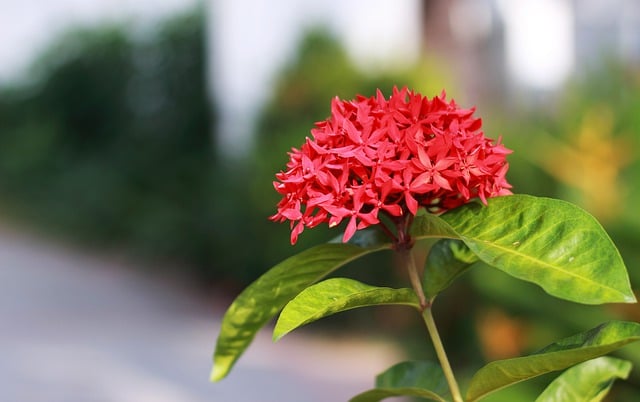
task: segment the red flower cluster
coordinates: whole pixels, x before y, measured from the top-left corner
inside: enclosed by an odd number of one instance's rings
[[[346,101],[335,98],[331,103],[331,118],[318,123],[311,131],[314,139],[307,139],[300,149],[292,149],[286,171],[276,174],[275,188],[283,197],[278,206],[278,212],[269,219],[281,222],[289,220],[292,228],[291,243],[295,244],[299,235],[306,227],[310,228],[327,221],[330,227],[338,225],[344,219],[349,219],[342,241],[348,241],[357,230],[379,223],[379,213],[383,212],[396,222],[403,216],[417,213],[419,206],[424,206],[429,212],[440,213],[463,204],[476,196],[485,203],[488,197],[510,194],[509,185],[505,177],[508,167],[505,157],[511,152],[501,144],[485,137],[481,129],[481,119],[472,117],[475,109],[460,109],[453,100],[447,103],[445,93],[430,99],[408,90],[394,88],[392,95],[387,101],[379,90],[375,97],[358,96],[356,100]]]

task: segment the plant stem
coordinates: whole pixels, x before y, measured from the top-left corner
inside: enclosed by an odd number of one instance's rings
[[[435,349],[437,356],[450,389],[454,402],[464,402],[461,394],[439,334],[432,314],[431,305],[431,301],[427,301],[423,290],[422,285],[413,256],[409,249],[402,252],[405,259],[411,283],[419,299],[421,308],[421,314],[425,323]]]
[[[410,281],[415,292],[419,300],[420,304],[421,311],[429,307],[429,303],[426,299],[419,274],[416,266],[414,257],[410,250],[406,250],[401,253],[406,263],[408,271]]]
[[[421,313],[433,343],[434,347],[450,389],[454,402],[463,402],[463,400],[456,380],[447,357],[444,347],[441,340],[431,311],[431,307],[428,307]]]

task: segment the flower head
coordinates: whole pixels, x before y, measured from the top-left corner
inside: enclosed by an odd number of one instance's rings
[[[342,241],[348,241],[356,231],[379,223],[380,214],[386,214],[393,221],[399,221],[408,214],[415,215],[421,206],[433,213],[440,213],[461,205],[476,197],[486,203],[486,198],[509,194],[511,187],[505,177],[508,167],[505,156],[511,152],[498,141],[485,137],[481,129],[481,119],[473,117],[474,109],[462,109],[452,100],[447,102],[445,93],[430,99],[407,89],[394,89],[390,98],[386,100],[380,91],[373,97],[358,96],[355,100],[348,101],[334,98],[331,104],[331,117],[317,124],[311,131],[313,138],[308,138],[299,149],[292,149],[285,171],[276,174],[275,189],[284,197],[278,204],[278,212],[269,218],[280,223],[289,219],[292,231],[290,243],[294,244],[305,227],[310,228],[326,221],[332,228],[344,220],[348,221]]]

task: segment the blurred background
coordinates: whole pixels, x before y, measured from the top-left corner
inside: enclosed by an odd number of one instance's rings
[[[426,335],[413,315],[381,309],[354,311],[332,317],[275,346],[260,337],[228,379],[216,385],[206,382],[221,313],[242,288],[279,260],[337,234],[322,227],[304,233],[295,247],[290,246],[288,226],[267,221],[279,199],[271,185],[275,173],[285,166],[287,150],[302,143],[315,122],[328,117],[331,97],[351,98],[406,85],[430,97],[444,90],[463,107],[477,106],[487,136],[499,137],[513,150],[508,178],[516,192],[561,198],[582,206],[600,220],[620,249],[635,289],[640,283],[640,159],[640,4],[634,0],[412,0],[397,2],[370,0],[307,2],[292,0],[266,3],[256,0],[212,1],[178,0],[146,1],[0,0],[0,347],[7,358],[0,366],[3,401],[255,401],[344,400],[372,384],[372,376],[403,357],[433,359]],[[517,356],[610,319],[640,320],[637,305],[583,306],[555,300],[539,289],[478,265],[442,296],[434,312],[462,383],[487,360]],[[341,273],[372,283],[401,283],[402,279],[388,269],[389,255],[352,264]],[[618,352],[637,366],[628,381],[616,384],[609,401],[628,401],[640,396],[640,348],[632,345]],[[553,375],[499,392],[490,401],[533,400]]]

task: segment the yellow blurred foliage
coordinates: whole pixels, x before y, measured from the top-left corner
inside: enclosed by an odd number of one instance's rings
[[[614,114],[611,109],[603,105],[597,105],[588,110],[583,117],[579,129],[566,140],[561,140],[548,135],[539,135],[534,145],[537,151],[532,153],[531,158],[553,177],[562,183],[578,191],[579,203],[603,222],[607,222],[616,218],[621,210],[618,206],[623,202],[626,187],[620,176],[621,172],[634,158],[633,148],[629,139],[614,133]]]

